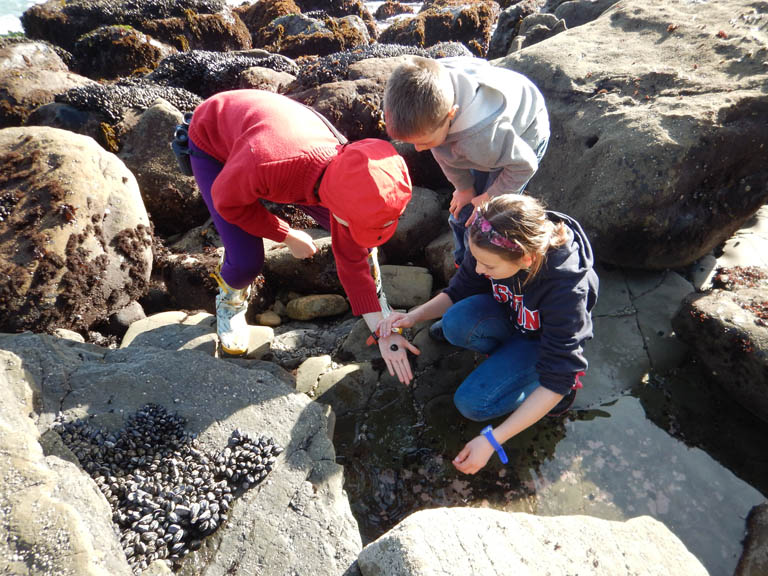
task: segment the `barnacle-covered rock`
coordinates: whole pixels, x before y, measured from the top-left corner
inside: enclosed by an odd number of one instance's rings
[[[0,223],[0,331],[43,330],[55,328],[83,329],[115,312],[142,295],[149,281],[152,259],[152,236],[136,180],[122,162],[100,148],[91,138],[43,126],[0,129],[0,187],[4,214]]]
[[[347,16],[358,16],[364,21],[372,38],[376,39],[377,33],[375,20],[367,8],[362,0],[336,0],[329,2],[326,0],[296,0],[297,5],[301,8],[302,13],[321,12],[329,16],[336,18]]]
[[[221,14],[223,17],[232,19],[233,14],[224,0],[143,0],[139,2],[123,2],[116,0],[69,0],[65,3],[58,0],[49,0],[45,3],[34,5],[24,12],[21,19],[26,35],[30,38],[47,40],[68,50],[72,49],[76,40],[81,36],[101,26],[119,24],[134,26],[152,35],[152,31],[143,29],[144,24],[151,21],[172,18],[189,18],[194,20],[193,16]]]
[[[75,42],[72,52],[74,60],[74,69],[89,77],[97,79],[112,79],[150,71],[156,67],[161,60],[177,50],[159,42],[132,27],[123,25],[113,25],[98,28],[82,36]]]
[[[92,111],[102,115],[107,123],[116,124],[121,121],[126,110],[130,108],[137,108],[144,110],[150,106],[159,98],[163,98],[181,111],[192,111],[200,102],[200,98],[191,92],[179,87],[161,85],[146,79],[137,78],[133,79],[124,79],[112,84],[100,84],[83,87],[74,88],[56,97],[56,102],[67,104],[79,110]]]
[[[284,16],[276,19],[263,29],[259,37],[263,47],[272,52],[280,53],[293,58],[309,55],[324,55],[369,44],[372,41],[363,21],[357,16],[347,16],[339,18],[329,17],[313,18],[302,14]]]
[[[201,97],[206,98],[218,92],[234,89],[240,87],[240,75],[245,71],[254,67],[268,68],[294,75],[298,74],[298,66],[290,59],[282,55],[257,56],[241,53],[222,53],[199,51],[191,51],[170,56],[162,61],[156,69],[146,77],[146,81],[195,93]],[[190,110],[193,108],[184,108],[172,103],[181,110]]]
[[[385,43],[394,43],[426,47],[445,41],[458,41],[463,43],[477,56],[486,56],[491,36],[492,28],[499,14],[499,7],[497,3],[489,0],[473,0],[468,3],[461,0],[435,0],[424,4],[420,13],[413,18],[396,21],[382,33],[379,40]]]

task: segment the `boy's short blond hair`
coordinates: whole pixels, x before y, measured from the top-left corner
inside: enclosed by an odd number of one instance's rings
[[[389,136],[396,139],[418,136],[434,131],[445,119],[454,103],[454,91],[452,82],[447,69],[434,59],[412,56],[407,61],[397,67],[389,77],[385,91],[384,102],[386,129]]]

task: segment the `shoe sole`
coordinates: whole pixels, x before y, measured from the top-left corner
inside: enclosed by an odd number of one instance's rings
[[[228,355],[233,356],[242,356],[246,354],[248,350],[247,349],[241,350],[235,350],[229,349],[222,345],[221,346],[222,352],[223,352]]]

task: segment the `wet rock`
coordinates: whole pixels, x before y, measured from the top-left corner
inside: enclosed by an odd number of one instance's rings
[[[555,15],[538,13],[526,17],[519,26],[518,33],[513,40],[510,49],[511,52],[515,52],[532,45],[547,39],[557,34],[566,30],[566,24],[564,19],[558,19]]]
[[[78,38],[72,49],[73,61],[73,68],[84,75],[96,79],[112,79],[152,71],[164,57],[169,56],[175,49],[159,42],[139,31],[130,27],[117,25],[100,27]]]
[[[279,55],[263,56],[246,53],[221,53],[198,51],[192,51],[173,55],[161,61],[157,69],[147,76],[147,80],[164,86],[179,88],[196,94],[202,98],[206,98],[218,92],[239,88],[240,76],[247,70],[254,67],[266,68],[295,75],[298,71],[296,64],[284,56]],[[183,111],[190,111],[195,108],[181,107],[172,101],[170,102]]]
[[[415,266],[406,266],[384,265],[381,268],[383,286],[389,303],[391,307],[409,309],[425,302],[432,296],[433,279],[426,268]]]
[[[609,521],[585,516],[548,517],[473,508],[443,508],[415,512],[392,530],[363,549],[358,558],[361,574],[393,573],[419,576],[467,574],[473,570],[492,575],[501,575],[519,571],[529,571],[533,573],[571,573],[575,570],[582,570],[595,575],[611,575],[624,570],[659,576],[671,573],[705,576],[707,571],[678,538],[660,522],[645,516],[622,522]],[[653,565],[649,565],[648,554],[655,558]],[[488,540],[490,534],[494,535],[490,546]]]
[[[745,548],[733,576],[758,576],[768,570],[768,503],[764,503],[753,508],[747,518],[747,534],[745,542]]]
[[[458,0],[436,0],[432,2],[425,2],[421,10],[414,18],[397,21],[391,24],[379,37],[379,42],[429,47],[441,42],[450,41],[462,42],[474,55],[483,57],[487,53],[492,31],[492,27],[499,15],[499,4],[483,0],[473,0],[469,3]]]
[[[134,78],[120,80],[112,84],[98,84],[70,89],[65,93],[56,96],[56,102],[67,104],[79,110],[97,113],[108,123],[114,125],[122,120],[127,110],[134,108],[145,110],[153,105],[158,98],[162,98],[182,112],[191,111],[200,103],[201,99],[194,94],[181,88],[156,84],[150,80]],[[113,152],[119,148],[116,143]]]
[[[0,39],[0,68],[3,72],[0,82],[0,128],[22,125],[36,108],[53,101],[56,94],[74,87],[95,84],[90,80],[70,72],[67,66],[53,47],[45,42],[31,42],[26,39]]]
[[[305,296],[289,301],[287,305],[287,312],[289,317],[295,320],[301,320],[305,321],[323,317],[334,316],[344,313],[350,309],[345,297],[337,294],[315,294],[313,295]]]
[[[569,0],[561,4],[554,10],[554,14],[557,18],[565,20],[568,29],[585,24],[594,20],[604,13],[607,9],[616,4],[618,0]]]
[[[768,200],[768,165],[755,157],[753,150],[768,147],[768,108],[758,87],[768,80],[768,70],[762,63],[761,48],[751,32],[758,18],[747,0],[699,5],[655,1],[639,6],[618,5],[588,25],[576,28],[497,62],[531,77],[545,95],[549,111],[553,142],[527,190],[584,223],[594,249],[605,262],[638,268],[659,269],[689,265],[729,237]],[[688,24],[694,20],[713,23],[700,27]]]
[[[140,296],[147,287],[151,269],[152,234],[135,179],[122,162],[102,149],[90,138],[51,128],[6,128],[0,132],[2,207],[5,215],[0,225],[15,232],[0,245],[1,286],[0,325],[6,331],[60,327],[74,329],[83,329],[115,312]]]
[[[725,285],[727,289],[716,289],[708,293],[692,295],[684,300],[673,322],[673,327],[680,338],[690,346],[697,356],[712,372],[712,376],[736,401],[764,421],[768,422],[768,318],[768,269],[730,269],[715,277],[715,283],[722,282],[725,275],[730,283]]]
[[[350,16],[354,16],[359,18],[364,22],[369,34],[372,39],[376,39],[377,31],[375,20],[367,8],[363,0],[337,0],[333,2],[328,2],[324,0],[296,0],[296,4],[301,8],[302,13],[308,14],[327,15],[336,18],[340,18]]]
[[[209,214],[195,181],[194,177],[182,175],[176,168],[176,159],[169,145],[176,125],[181,123],[183,114],[165,101],[159,100],[134,119],[128,117],[122,128],[122,147],[118,156],[135,175],[140,188],[144,204],[158,233],[163,236],[186,231],[205,222]]]
[[[253,46],[260,46],[263,44],[262,35],[263,31],[270,23],[276,19],[289,15],[301,14],[301,10],[293,0],[261,0],[243,8],[236,8],[236,11],[251,33],[251,37]]]

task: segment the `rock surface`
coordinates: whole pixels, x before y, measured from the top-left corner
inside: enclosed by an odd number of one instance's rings
[[[272,436],[284,449],[267,481],[233,501],[229,522],[203,542],[202,548],[187,559],[180,574],[225,574],[236,566],[242,573],[282,575],[289,571],[334,576],[343,573],[354,560],[362,545],[342,489],[341,467],[336,464],[324,409],[288,388],[268,372],[257,369],[248,370],[195,351],[168,351],[134,346],[114,352],[39,335],[1,335],[0,346],[4,368],[0,389],[6,396],[1,404],[3,426],[10,426],[3,435],[3,482],[0,495],[14,538],[3,539],[4,557],[45,563],[40,573],[90,573],[100,567],[109,574],[130,574],[112,530],[107,504],[74,463],[51,457],[43,458],[39,437],[46,434],[59,411],[65,419],[88,417],[91,424],[113,430],[121,427],[124,418],[148,402],[164,406],[187,419],[187,429],[198,434],[198,441],[206,448],[224,447],[233,429]],[[30,558],[30,549],[41,553]],[[63,548],[73,554],[57,554]]]
[[[0,328],[6,331],[30,329],[43,330],[52,326],[75,329],[88,327],[97,320],[106,318],[143,294],[149,280],[152,262],[149,222],[134,176],[115,156],[102,150],[92,139],[58,129],[27,127],[0,130],[2,205],[5,214],[0,231],[0,295]]]
[[[664,576],[683,573],[687,576],[707,576],[707,571],[674,535],[661,523],[649,517],[639,517],[623,522],[612,522],[584,516],[548,517],[470,508],[424,510],[413,514],[388,533],[364,548],[359,557],[358,562],[362,576],[437,576],[569,574],[614,576],[619,573]]]
[[[494,63],[526,74],[539,86],[548,102],[552,131],[549,149],[527,191],[577,219],[585,226],[599,260],[619,265],[653,269],[688,265],[725,240],[768,200],[768,101],[763,88],[768,80],[765,16],[748,0],[695,3],[683,1],[651,0],[641,3],[623,2],[613,6],[597,19]]]

